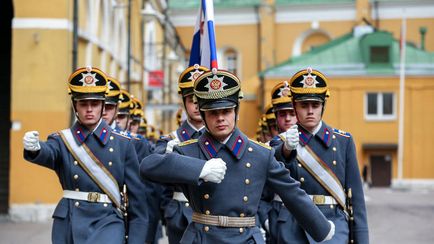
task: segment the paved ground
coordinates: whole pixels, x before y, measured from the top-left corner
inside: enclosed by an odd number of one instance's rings
[[[371,243],[390,244],[400,243],[423,244],[434,243],[434,190],[393,190],[386,188],[375,188],[365,191],[366,195],[368,210],[368,219],[370,230],[370,235]],[[50,243],[51,222],[41,223],[15,223],[11,222],[5,217],[0,217],[0,244],[22,244],[26,243],[39,244],[43,244]],[[167,240],[165,239],[159,244],[167,244]]]

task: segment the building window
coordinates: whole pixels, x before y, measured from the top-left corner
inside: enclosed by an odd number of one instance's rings
[[[240,75],[239,64],[240,62],[239,55],[236,49],[232,48],[224,48],[219,50],[218,51],[218,55],[216,56],[220,57],[218,61],[219,68],[226,70],[238,76]]]
[[[365,118],[368,120],[391,120],[396,119],[395,106],[395,98],[394,93],[388,92],[370,92],[366,94],[365,103]]]
[[[389,62],[389,46],[371,46],[370,49],[370,63],[375,64],[388,64]]]

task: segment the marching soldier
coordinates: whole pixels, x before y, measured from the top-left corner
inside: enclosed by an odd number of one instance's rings
[[[115,79],[111,77],[107,77],[107,84],[108,82],[109,91],[106,97],[104,109],[102,117],[111,128],[114,129],[116,128],[116,124],[115,120],[118,112],[119,97],[121,93],[120,83]]]
[[[102,119],[105,97],[108,88],[106,75],[99,69],[89,67],[76,70],[68,79],[68,84],[73,106],[77,120],[72,127],[50,135],[45,142],[39,140],[39,133],[35,131],[26,132],[23,139],[24,149],[24,158],[29,161],[54,170],[57,174],[63,189],[63,197],[58,204],[53,215],[52,243],[124,243],[126,235],[129,243],[144,243],[146,234],[143,230],[147,228],[147,212],[146,205],[141,204],[146,200],[138,172],[138,162],[133,144],[129,138],[113,131],[109,125]]]
[[[134,97],[132,97],[132,101],[134,105],[134,108],[130,110],[130,119],[128,129],[131,134],[135,136],[139,136],[139,138],[142,138],[142,136],[138,134],[139,127],[143,117],[144,117],[143,105],[141,101],[138,99]]]
[[[280,194],[284,202],[306,231],[317,241],[328,240],[334,235],[334,224],[329,222],[300,187],[300,183],[291,178],[288,171],[274,157],[274,150],[263,144],[250,140],[236,127],[236,123],[239,109],[239,100],[242,96],[239,78],[226,71],[214,69],[203,74],[194,82],[194,93],[198,103],[199,109],[207,130],[197,139],[186,141],[174,147],[174,153],[150,155],[142,161],[140,170],[142,177],[157,181],[178,185],[188,199],[193,211],[192,222],[188,226],[182,238],[180,243],[264,243],[263,237],[256,223],[256,215],[261,194],[265,184]]]
[[[290,90],[289,85],[287,81],[282,81],[275,85],[271,93],[271,107],[268,107],[266,111],[270,120],[274,120],[274,127],[277,131],[278,135],[274,136],[272,140],[268,142],[271,146],[285,142],[288,137],[291,143],[298,143],[298,136],[297,125],[295,125],[297,121],[291,99]],[[283,213],[288,212],[279,196],[269,189],[266,188],[262,196],[263,200],[260,205],[260,216],[262,221],[264,221],[263,227],[269,234],[268,238],[270,243],[279,243],[277,236],[279,235],[278,231],[279,217]],[[275,155],[278,160],[284,163],[288,169],[288,165],[284,159],[282,154],[284,153],[289,156],[291,149],[287,149],[287,147],[283,147],[279,148],[275,148]]]
[[[328,243],[369,243],[367,220],[363,190],[356,155],[354,141],[350,134],[327,125],[322,119],[329,93],[327,78],[319,71],[310,68],[298,72],[290,79],[290,87],[294,109],[298,119],[299,144],[293,146],[290,138],[274,148],[294,149],[289,158],[284,155],[282,161],[291,162],[289,168],[293,177],[301,182],[301,186],[310,196],[312,200],[328,219],[334,222],[336,226],[335,236]],[[280,213],[278,230],[278,242],[285,243],[316,243],[310,236],[297,226],[297,220],[289,213],[284,215]],[[291,160],[296,157],[296,161]]]
[[[130,118],[130,110],[134,108],[134,105],[132,101],[129,93],[125,90],[121,89],[121,92],[119,98],[119,105],[118,112],[116,118],[116,129],[120,132],[125,132],[128,128],[128,126]]]
[[[180,76],[178,80],[178,91],[182,98],[183,106],[187,116],[187,119],[182,122],[177,130],[172,132],[167,136],[158,141],[156,147],[156,152],[163,154],[167,152],[172,152],[173,146],[185,141],[192,139],[196,139],[204,132],[204,125],[197,104],[193,100],[193,88],[195,80],[208,69],[197,64],[186,69]],[[181,190],[173,187],[165,187],[164,194],[165,199],[163,205],[166,227],[169,243],[174,244],[180,243],[180,241],[185,230],[191,221],[192,215],[192,210],[187,199]],[[179,119],[180,121],[182,117],[180,113]]]
[[[273,138],[278,135],[278,132],[276,122],[276,118],[275,114],[273,110],[273,106],[274,105],[270,104],[266,106],[265,111],[265,115],[266,123],[268,127],[269,135],[267,138],[266,142],[269,142]]]

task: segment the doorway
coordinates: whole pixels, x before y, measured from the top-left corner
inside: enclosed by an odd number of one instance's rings
[[[392,164],[391,155],[387,154],[382,154],[384,155],[371,155],[370,157],[371,179],[371,183],[373,187],[389,187],[391,184]]]

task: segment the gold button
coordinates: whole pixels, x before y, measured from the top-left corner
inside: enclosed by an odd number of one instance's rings
[[[333,209],[334,207],[334,205],[330,205],[330,208]]]
[[[209,227],[207,226],[205,226],[204,229],[205,232],[208,232],[209,231]]]
[[[336,136],[334,135],[331,137],[334,139],[336,139]]]
[[[250,146],[248,149],[249,152],[252,152],[253,150],[252,146],[251,148]]]
[[[79,177],[77,174],[73,176],[73,177],[76,181]]]
[[[78,202],[79,201],[75,202],[75,206],[77,207],[81,204]]]
[[[114,140],[114,137],[112,136],[110,136],[110,140]]]
[[[302,166],[299,162],[298,167],[300,167],[301,169]]]
[[[189,207],[189,203],[187,201],[185,204],[185,207]]]
[[[244,231],[243,227],[242,229],[241,227],[239,230],[240,233],[243,233]]]
[[[240,217],[245,217],[245,214],[244,213],[240,213]]]
[[[251,167],[251,163],[246,163],[246,167],[249,168]]]
[[[246,185],[250,184],[250,180],[249,179],[245,179],[245,184],[248,184]]]
[[[103,206],[106,207],[109,205],[106,203],[104,203]]]
[[[247,202],[248,201],[248,197],[246,196],[244,196],[243,199],[244,202]]]
[[[79,188],[76,188],[75,191],[79,191]]]
[[[74,165],[78,165],[78,162],[76,161],[74,161]]]
[[[304,182],[305,180],[302,176],[300,179],[300,182]]]
[[[112,152],[115,150],[112,148],[110,148],[109,151]]]
[[[206,210],[205,213],[206,215],[210,215],[210,211],[208,210]]]
[[[336,151],[336,147],[333,147],[333,151]]]
[[[336,165],[337,164],[336,160],[333,160],[333,165]]]
[[[110,166],[112,166],[113,163],[111,161],[107,164]]]
[[[204,197],[204,199],[209,199],[209,194],[206,194],[202,197]]]

